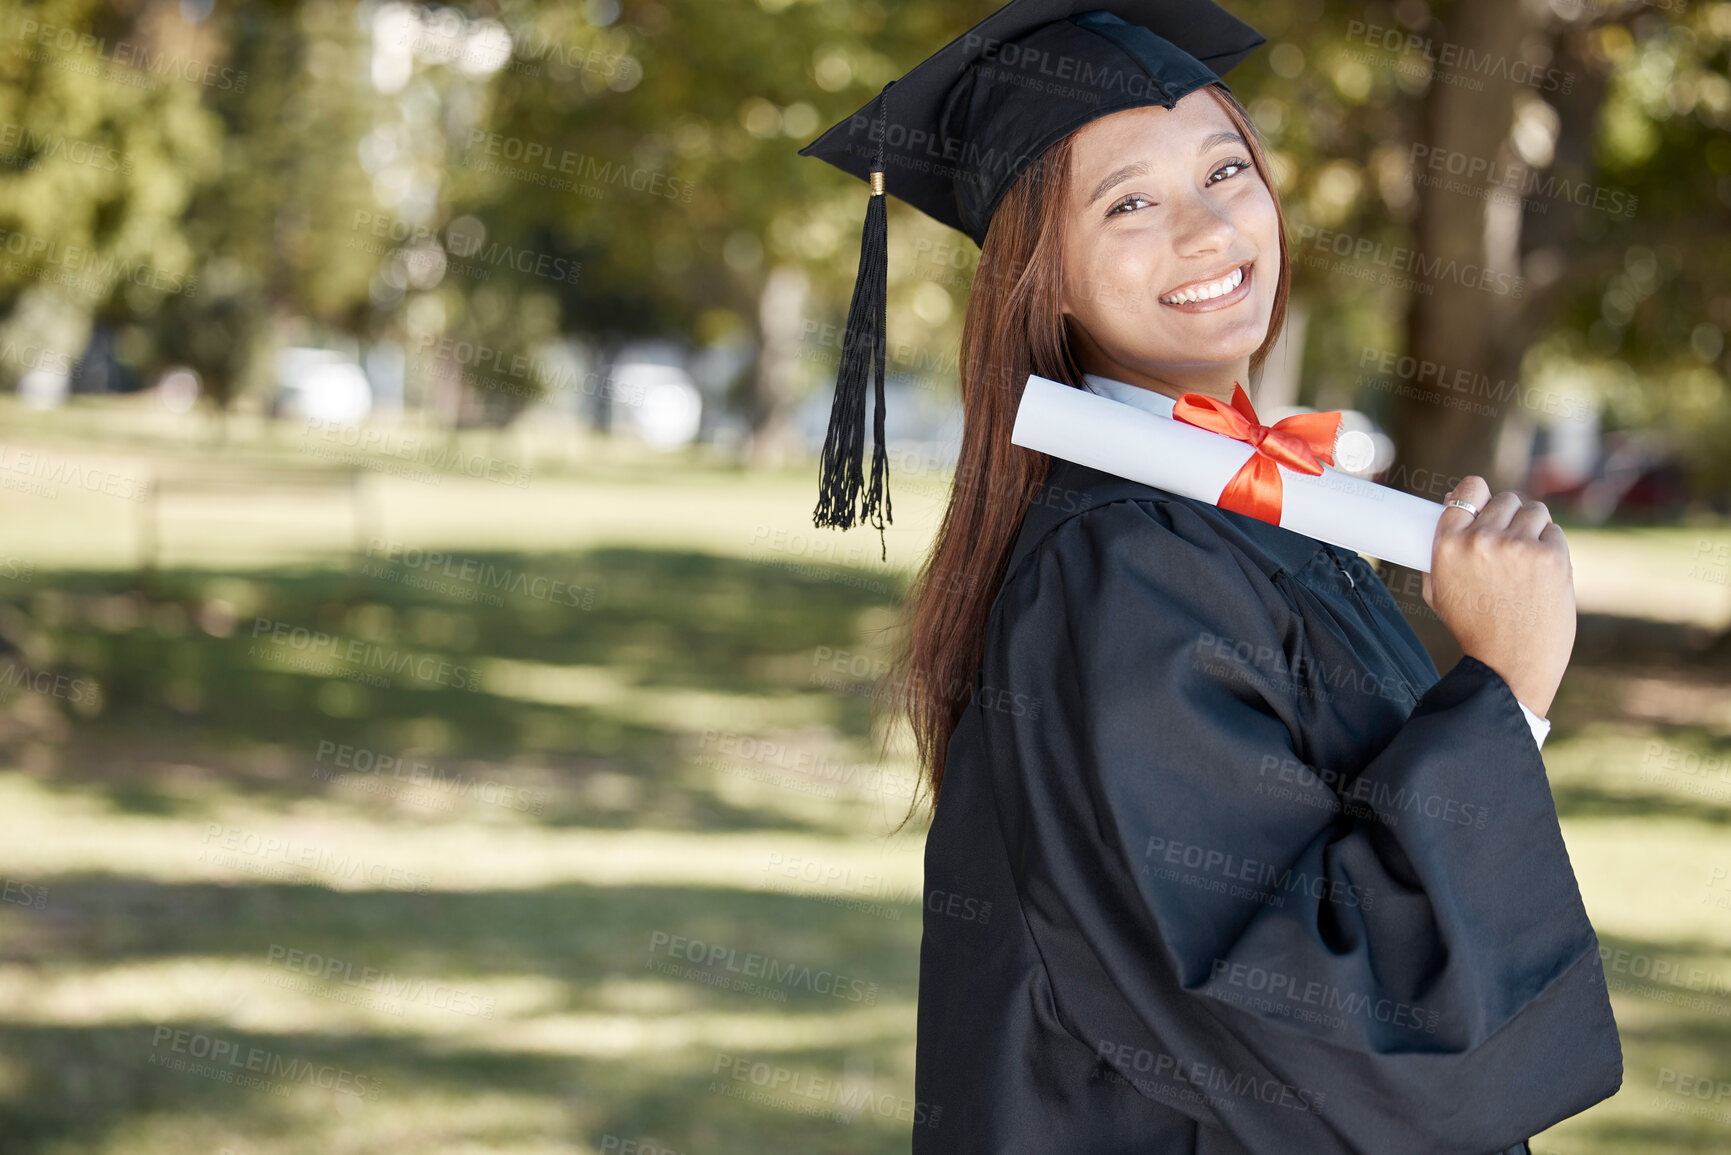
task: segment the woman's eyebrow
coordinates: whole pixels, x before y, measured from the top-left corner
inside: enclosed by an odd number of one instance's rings
[[[1149,169],[1144,162],[1137,161],[1124,166],[1111,173],[1101,181],[1090,197],[1088,202],[1090,206],[1099,199],[1112,187],[1133,175],[1145,175]]]
[[[1133,162],[1114,171],[1104,178],[1095,189],[1087,202],[1090,206],[1099,199],[1112,187],[1133,175],[1145,175],[1149,167],[1143,162]],[[1244,147],[1248,146],[1242,135],[1235,131],[1221,131],[1213,134],[1203,140],[1198,149],[1198,156],[1222,144],[1237,144]]]

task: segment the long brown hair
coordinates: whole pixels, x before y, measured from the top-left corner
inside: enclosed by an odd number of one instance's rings
[[[1073,133],[1047,149],[1013,185],[994,211],[982,249],[964,320],[959,367],[964,430],[953,485],[932,551],[912,582],[901,617],[901,647],[879,694],[909,718],[924,786],[935,809],[942,783],[949,741],[971,697],[975,674],[982,659],[989,614],[1026,510],[1048,472],[1050,457],[1011,445],[1010,436],[1024,384],[1031,373],[1080,388],[1083,379],[1060,307],[1061,264]],[[1279,228],[1280,269],[1267,337],[1251,357],[1251,369],[1261,366],[1283,326],[1290,284],[1286,223],[1261,141],[1248,113],[1222,85],[1207,87],[1245,139],[1255,168],[1274,197]]]

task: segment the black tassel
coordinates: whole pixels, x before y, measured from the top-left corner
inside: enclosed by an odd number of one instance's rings
[[[877,152],[871,175],[872,188],[863,229],[859,265],[847,321],[834,398],[820,466],[820,494],[813,525],[845,529],[868,521],[879,530],[882,559],[888,560],[883,526],[893,520],[888,492],[885,438],[885,353],[887,322],[887,216],[883,176],[884,96],[890,84],[879,95],[877,123]],[[874,452],[869,487],[864,476],[864,395],[869,372],[875,383]]]

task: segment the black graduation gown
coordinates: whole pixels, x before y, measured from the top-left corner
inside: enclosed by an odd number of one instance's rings
[[[973,697],[950,743],[943,790],[926,846],[913,1142],[915,1155],[1027,1152],[1042,1155],[1282,1155],[1342,1152],[1526,1153],[1528,1137],[1614,1093],[1622,1079],[1621,1051],[1593,931],[1585,913],[1534,738],[1509,686],[1491,667],[1467,657],[1441,677],[1375,572],[1358,556],[1287,529],[1058,460],[1026,518],[994,606]]]

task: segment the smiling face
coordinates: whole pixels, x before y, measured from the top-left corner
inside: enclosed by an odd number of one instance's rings
[[[1201,89],[1181,99],[1173,109],[1152,106],[1122,111],[1093,121],[1074,134],[1064,234],[1061,308],[1067,317],[1078,362],[1088,371],[1175,394],[1192,389],[1229,400],[1234,380],[1245,381],[1250,357],[1267,338],[1281,272],[1278,212],[1273,195],[1254,166],[1250,147],[1220,102]]]

